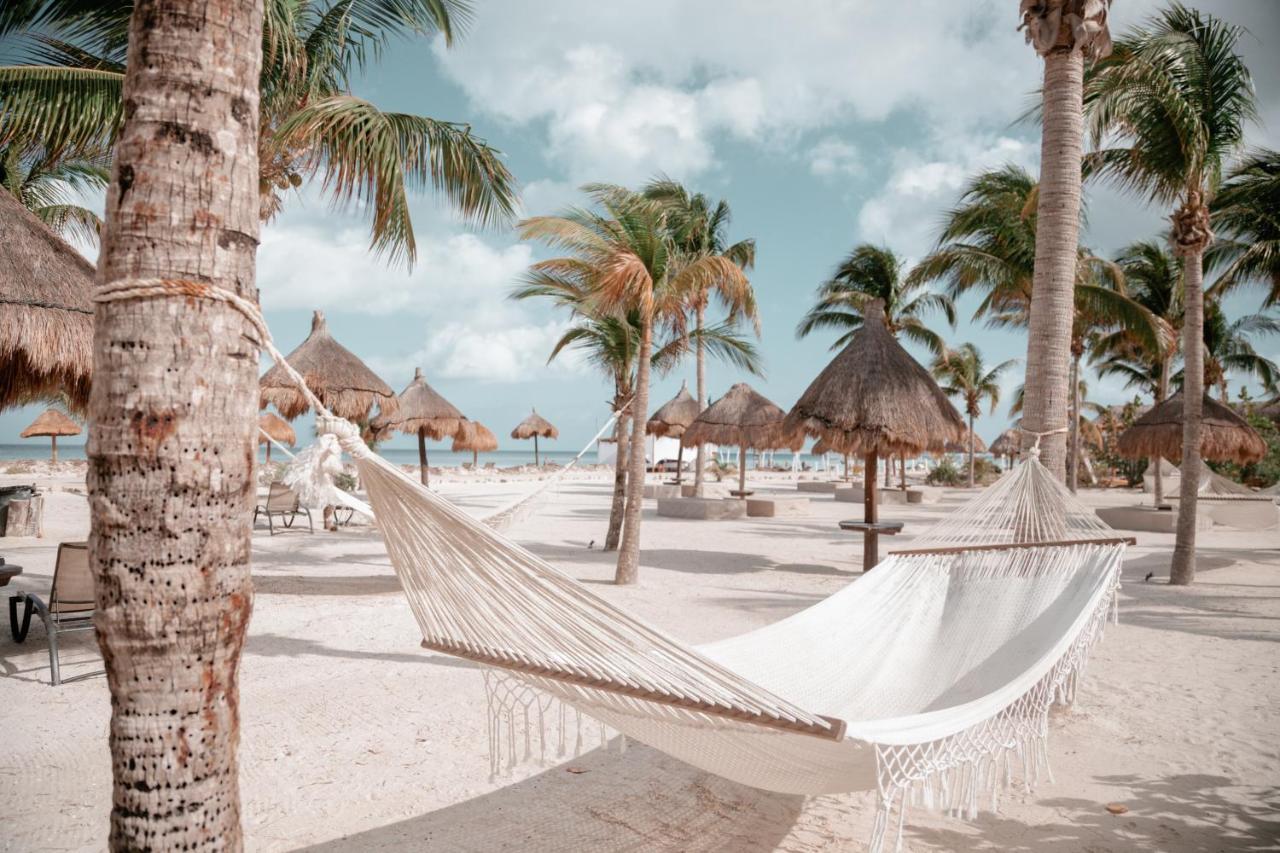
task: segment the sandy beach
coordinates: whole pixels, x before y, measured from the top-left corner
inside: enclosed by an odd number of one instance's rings
[[[484,693],[476,665],[419,649],[420,636],[376,531],[355,525],[334,533],[269,535],[262,524],[252,538],[256,601],[243,661],[241,774],[247,847],[252,850],[631,851],[864,850],[874,814],[872,793],[804,799],[735,785],[634,743],[624,752],[589,741],[584,753],[491,780],[486,751]],[[1201,535],[1198,579],[1190,589],[1163,585],[1173,536],[1141,533],[1125,564],[1120,616],[1092,657],[1077,704],[1050,720],[1054,779],[1030,793],[1011,789],[1000,810],[968,823],[915,809],[908,817],[904,846],[911,851],[1200,851],[1276,849],[1280,820],[1280,530],[1249,533],[1218,527]],[[513,528],[511,536],[602,595],[693,643],[726,637],[784,617],[858,580],[860,544],[834,525],[861,509],[817,496],[808,518],[694,522],[658,518],[647,501],[640,586],[612,586],[614,558],[600,551],[608,503],[608,472],[587,470],[566,476],[542,511]],[[92,635],[72,635],[63,652],[64,687],[49,687],[44,629],[36,624],[24,646],[0,639],[0,701],[6,720],[0,789],[5,805],[0,848],[14,851],[103,849],[112,787],[106,736],[110,699]],[[3,541],[3,555],[26,570],[9,588],[48,592],[57,541],[84,539],[89,525],[81,469],[67,462],[54,474],[44,465],[0,478],[4,484],[37,480],[47,493],[45,538]],[[530,474],[445,474],[432,482],[468,511],[481,515],[531,490]],[[886,508],[886,516],[907,522],[897,548],[965,499],[965,490],[929,489],[924,505]],[[1083,491],[1091,505],[1136,503],[1138,493]],[[760,492],[794,492],[789,474],[752,477]],[[1114,816],[1105,807],[1118,802],[1128,811]]]

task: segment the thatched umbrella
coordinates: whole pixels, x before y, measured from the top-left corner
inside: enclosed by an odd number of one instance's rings
[[[739,488],[735,495],[742,498],[748,494],[745,488],[746,451],[750,449],[761,450],[784,448],[796,451],[804,444],[803,434],[783,428],[786,412],[745,383],[737,383],[722,397],[700,413],[681,436],[682,446],[693,447],[701,444],[736,445],[739,450]]]
[[[966,431],[963,419],[926,369],[914,360],[887,328],[882,301],[873,299],[865,307],[863,324],[850,341],[810,385],[787,416],[786,428],[824,439],[837,451],[863,454],[865,462],[864,522],[868,525],[864,543],[864,570],[878,563],[878,515],[874,477],[879,455],[910,454],[941,449],[947,441],[959,439]]]
[[[1262,437],[1234,410],[1206,395],[1203,402],[1200,454],[1203,459],[1218,461],[1234,461],[1241,464],[1259,460],[1265,456],[1267,449]],[[1121,434],[1117,442],[1118,453],[1129,458],[1147,457],[1152,458],[1180,459],[1182,455],[1183,413],[1183,395],[1179,392],[1148,411]]]
[[[514,428],[511,434],[512,439],[526,440],[532,438],[534,442],[535,456],[535,466],[540,464],[539,459],[538,440],[540,436],[554,440],[559,437],[558,429],[544,418],[537,414],[536,409],[532,409],[531,415]]]
[[[466,420],[455,435],[451,449],[454,452],[473,452],[473,466],[478,463],[478,453],[495,451],[498,447],[498,442],[495,435],[486,427],[478,421]]]
[[[1254,409],[1256,413],[1263,416],[1280,425],[1280,396],[1266,403],[1260,404]]]
[[[271,440],[291,447],[296,444],[296,434],[290,423],[272,412],[265,412],[260,415],[259,426],[259,444],[266,444],[266,461],[270,463],[271,445]]]
[[[646,433],[658,437],[680,438],[697,417],[699,413],[699,407],[696,399],[689,393],[686,382],[682,382],[681,388],[675,397],[659,408],[646,423]],[[675,481],[678,485],[682,480],[682,462],[684,443],[678,445],[677,468]]]
[[[91,264],[28,211],[10,193],[0,191],[0,409],[64,395],[72,411],[82,412],[87,408],[92,362],[93,308],[91,300],[95,270]]]
[[[57,463],[57,447],[56,440],[58,436],[73,436],[81,433],[81,427],[65,414],[57,409],[50,408],[46,410],[29,426],[21,432],[20,436],[24,438],[39,437],[51,437],[51,462]]]
[[[393,390],[358,358],[334,339],[329,332],[323,313],[317,310],[313,315],[312,329],[307,339],[287,356],[287,360],[304,378],[307,384],[329,410],[339,417],[356,422],[367,422],[375,402],[383,416],[395,412],[396,398]],[[279,365],[275,365],[260,379],[261,409],[273,403],[284,418],[291,420],[308,411],[311,406]]]
[[[1007,458],[1012,457],[1020,452],[1020,436],[1018,430],[1011,428],[1000,434],[994,442],[990,445],[989,450],[994,455]]]
[[[420,480],[426,486],[429,482],[428,460],[426,444],[428,438],[438,441],[457,435],[466,419],[461,412],[427,384],[420,368],[415,368],[414,378],[397,399],[395,412],[380,414],[371,425],[376,434],[394,431],[417,436],[420,466]]]

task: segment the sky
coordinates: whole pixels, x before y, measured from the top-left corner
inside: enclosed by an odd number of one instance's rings
[[[521,186],[523,214],[548,214],[584,200],[576,188],[592,180],[635,185],[662,173],[732,205],[731,239],[756,238],[758,263],[750,275],[759,303],[764,378],[712,362],[707,373],[711,398],[744,380],[787,409],[832,356],[828,333],[797,341],[794,331],[820,283],[859,242],[882,244],[911,261],[933,246],[942,216],[975,171],[1011,162],[1038,171],[1039,127],[1018,119],[1035,100],[1043,64],[1019,34],[1016,0],[892,3],[881,0],[745,0],[731,5],[655,0],[633,6],[589,0],[477,0],[475,19],[454,48],[426,39],[398,41],[354,83],[354,92],[383,108],[466,122],[502,152]],[[419,257],[411,271],[370,255],[367,218],[361,209],[333,209],[322,194],[305,186],[262,231],[257,273],[262,305],[278,346],[287,353],[307,335],[311,310],[324,310],[332,333],[400,392],[420,365],[430,383],[467,415],[493,428],[505,449],[518,446],[507,434],[534,407],[562,430],[554,449],[577,451],[605,420],[611,387],[590,365],[572,355],[546,360],[569,318],[547,306],[506,298],[531,262],[550,255],[543,247],[520,242],[510,228],[479,230],[461,221],[428,190],[414,194],[413,214]],[[1249,28],[1240,46],[1254,76],[1263,122],[1249,131],[1249,144],[1280,147],[1280,4],[1274,0],[1204,0],[1197,7]],[[1105,188],[1090,187],[1084,244],[1103,256],[1164,229],[1168,213]],[[935,319],[950,344],[974,342],[990,364],[1026,355],[1024,334],[990,329],[971,319],[977,298],[964,298],[955,330]],[[1111,31],[1119,34],[1160,7],[1146,0],[1115,0]],[[1004,407],[1023,375],[1020,365],[1006,377],[1004,401],[977,426],[988,442],[1010,424]],[[693,373],[692,357],[652,387],[651,409],[670,398]],[[0,414],[0,442],[11,442],[40,409],[32,407]],[[1088,376],[1091,399],[1116,403],[1134,396],[1117,382]],[[1231,299],[1228,314],[1256,310],[1260,291]],[[1262,340],[1263,353],[1280,360],[1280,339]]]

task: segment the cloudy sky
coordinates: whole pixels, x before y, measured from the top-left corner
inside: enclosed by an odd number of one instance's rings
[[[454,49],[423,41],[397,43],[356,85],[356,93],[387,109],[466,121],[504,152],[522,187],[525,213],[546,214],[580,200],[575,188],[590,180],[635,184],[662,172],[733,205],[732,238],[756,237],[759,259],[752,277],[761,308],[766,378],[749,381],[787,408],[830,357],[823,334],[798,342],[793,331],[818,285],[842,256],[860,242],[881,243],[912,260],[929,251],[942,213],[975,170],[1010,162],[1038,169],[1038,128],[1018,121],[1039,84],[1042,64],[1017,31],[1016,0],[898,3],[844,0],[723,3],[651,0],[642,7],[588,0],[478,0],[475,21]],[[334,334],[399,391],[419,365],[445,397],[504,437],[533,404],[563,431],[558,449],[577,450],[603,420],[609,388],[579,359],[545,362],[566,318],[540,305],[508,302],[505,294],[543,249],[518,242],[508,230],[472,230],[426,193],[415,200],[414,214],[420,259],[410,273],[369,256],[367,226],[360,211],[333,211],[321,197],[304,190],[263,233],[258,270],[262,301],[278,344],[287,352],[306,335],[310,311],[324,309]],[[1280,148],[1280,4],[1270,0],[1199,3],[1250,30],[1242,45],[1255,77],[1265,125],[1252,130],[1252,142]],[[1088,246],[1103,254],[1160,231],[1168,211],[1149,209],[1103,188],[1089,191]],[[965,300],[951,343],[975,342],[990,362],[1023,356],[1025,339],[969,322],[974,300]],[[1153,1],[1115,0],[1112,31],[1120,32],[1158,7]],[[651,396],[657,406],[693,373],[691,363],[658,382]],[[0,441],[13,441],[34,411],[0,415]],[[713,397],[744,376],[715,364],[708,373]],[[1110,402],[1132,396],[1117,385],[1093,381],[1091,396]],[[979,425],[988,440],[1008,424],[1002,408]],[[1253,294],[1229,304],[1234,312],[1252,310],[1258,299]],[[1280,339],[1264,345],[1280,359]]]

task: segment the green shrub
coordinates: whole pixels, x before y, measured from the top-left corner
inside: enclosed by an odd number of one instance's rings
[[[967,473],[960,470],[954,463],[949,456],[944,456],[932,470],[926,475],[926,484],[934,485],[958,486],[967,483]]]

